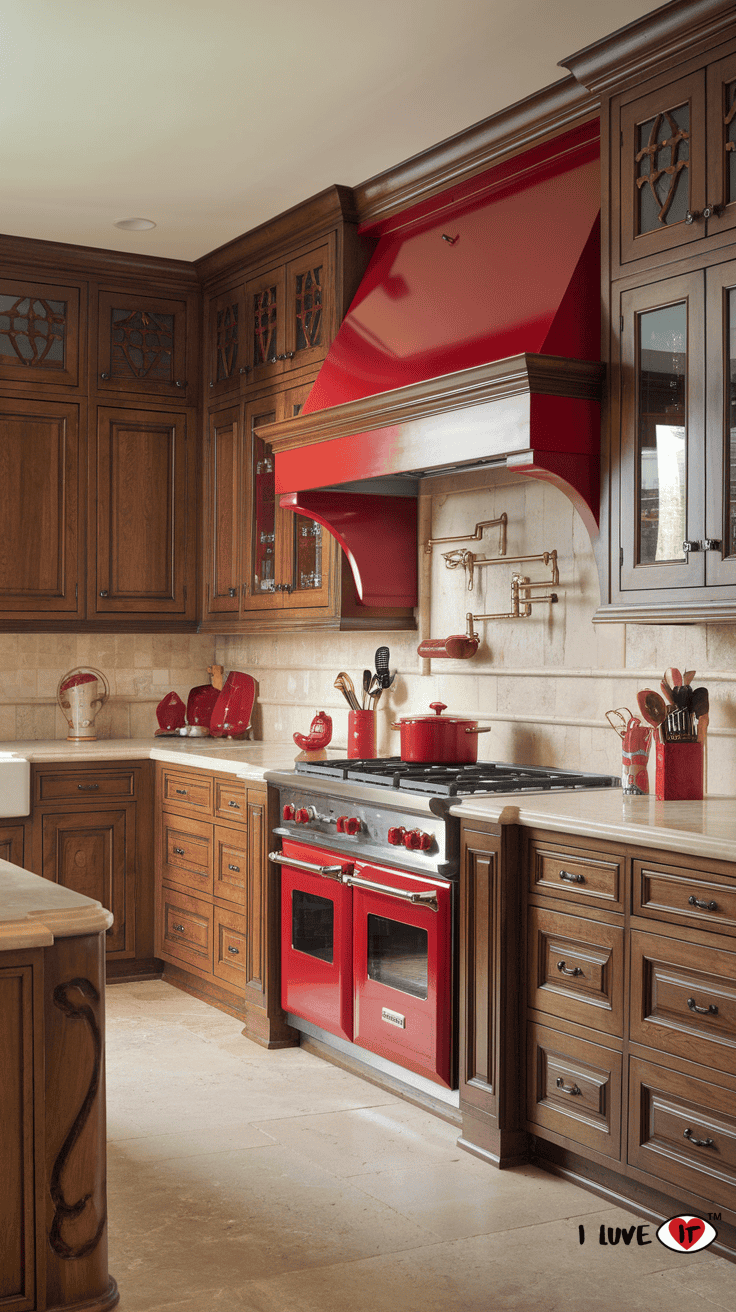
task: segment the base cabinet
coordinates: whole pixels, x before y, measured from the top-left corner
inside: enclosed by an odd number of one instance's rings
[[[460,1107],[463,1120],[462,1147],[501,1166],[532,1159],[619,1204],[622,1197],[651,1220],[686,1211],[706,1217],[718,1212],[716,1250],[736,1261],[736,865],[512,826],[503,829],[475,822],[463,824],[460,912]]]
[[[285,1023],[280,1003],[278,942],[278,888],[267,862],[267,838],[274,823],[265,786],[251,787],[234,776],[156,764],[156,954],[164,963],[163,978],[244,1021],[244,1035],[270,1049],[298,1044],[297,1034]]]

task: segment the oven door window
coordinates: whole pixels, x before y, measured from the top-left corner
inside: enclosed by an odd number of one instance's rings
[[[369,913],[367,920],[368,956],[368,978],[419,999],[428,999],[428,932],[416,926]]]
[[[332,901],[295,888],[292,894],[292,948],[329,964],[333,964],[334,950],[334,905]]]

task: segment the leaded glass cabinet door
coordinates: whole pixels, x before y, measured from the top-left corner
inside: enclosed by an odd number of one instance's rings
[[[0,383],[20,383],[32,388],[41,383],[77,386],[79,382],[79,288],[0,278]]]
[[[101,290],[98,299],[98,346],[96,388],[101,392],[135,393],[164,396],[171,402],[186,398],[188,386],[195,381],[187,379],[187,307],[185,301],[161,299],[144,292],[113,292]]]
[[[326,243],[289,262],[286,268],[286,352],[290,369],[321,363],[335,332],[335,303],[332,243]]]
[[[245,405],[244,416],[244,449],[247,453],[246,468],[247,489],[245,499],[248,510],[246,521],[243,609],[249,612],[278,610],[282,608],[287,583],[281,576],[277,537],[278,508],[275,487],[275,459],[270,445],[257,435],[257,426],[272,423],[282,417],[283,398],[277,393]]]
[[[208,400],[239,387],[242,378],[247,378],[248,365],[246,349],[244,291],[242,284],[237,284],[208,300],[205,334],[206,378],[206,396]]]
[[[284,270],[282,266],[271,269],[246,283],[245,294],[245,331],[247,336],[248,384],[256,383],[277,378],[282,373],[287,362],[285,354],[285,295]]]
[[[621,449],[621,588],[653,590],[701,586],[704,580],[704,556],[701,545],[704,534],[704,363],[703,274],[698,273],[665,280],[621,294],[622,336],[621,377],[622,444]]]
[[[620,117],[620,191],[621,201],[620,258],[621,264],[669,250],[703,238],[707,229],[703,213],[706,203],[705,104],[705,75],[702,71],[622,105]]]
[[[280,576],[290,584],[291,591],[286,596],[284,605],[290,608],[326,607],[330,600],[330,577],[337,545],[331,534],[313,519],[279,507],[279,532],[281,561]],[[292,418],[299,414],[313,384],[311,379],[308,383],[288,389],[284,394],[285,418]]]
[[[706,276],[707,299],[706,322],[709,364],[707,426],[707,496],[704,550],[707,584],[736,584],[736,260],[708,269]]]
[[[707,74],[708,106],[707,138],[708,158],[708,206],[711,211],[707,224],[708,235],[736,228],[736,53],[708,67]]]

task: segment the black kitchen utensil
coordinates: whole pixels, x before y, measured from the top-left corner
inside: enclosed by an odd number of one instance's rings
[[[362,702],[363,709],[367,709],[367,700],[372,682],[372,672],[368,669],[363,670],[362,689],[363,693]]]
[[[699,718],[703,715],[709,713],[709,700],[708,689],[704,687],[699,687],[692,690],[691,704],[690,708],[693,714]]]
[[[376,673],[380,681],[381,688],[387,688],[390,684],[391,680],[389,672],[389,664],[390,652],[388,646],[381,646],[376,650],[375,657],[375,663]]]

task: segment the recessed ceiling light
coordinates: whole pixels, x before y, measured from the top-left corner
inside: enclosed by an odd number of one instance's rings
[[[146,218],[134,217],[115,222],[114,227],[127,231],[138,231],[152,229],[156,227],[156,223]]]

